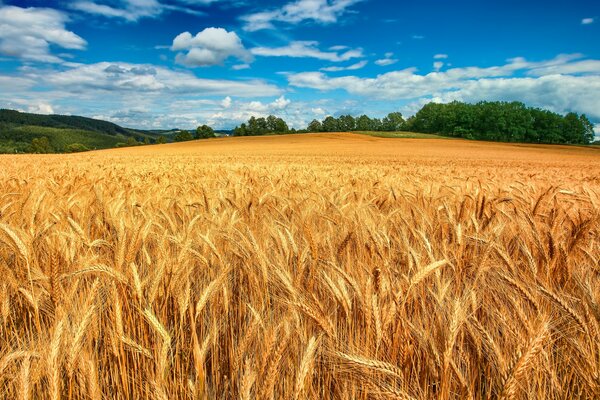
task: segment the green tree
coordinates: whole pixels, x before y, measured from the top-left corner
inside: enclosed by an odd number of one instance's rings
[[[86,146],[82,144],[78,143],[73,143],[71,144],[70,144],[65,147],[65,152],[69,153],[82,152],[89,151],[90,149]]]
[[[36,138],[32,139],[30,147],[30,152],[32,153],[43,154],[51,153],[55,152],[47,137],[39,137],[41,138]]]
[[[356,128],[356,121],[354,117],[350,115],[343,115],[338,118],[338,129],[343,132],[350,132],[355,130]]]
[[[247,127],[245,123],[243,123],[238,127],[234,128],[233,132],[234,136],[246,136],[247,134]]]
[[[176,135],[175,134],[174,141],[179,142],[189,141],[194,139],[193,135],[188,131],[179,131]]]
[[[325,132],[338,132],[339,130],[338,120],[332,116],[328,116],[323,120],[322,125],[322,130]]]
[[[594,126],[589,120],[585,114],[580,115],[580,122],[582,126],[583,138],[582,143],[589,144],[593,142],[595,137]]]
[[[267,132],[272,133],[286,133],[290,130],[286,122],[281,118],[271,115],[269,115],[266,120],[267,126]]]
[[[141,144],[135,139],[135,138],[130,136],[127,140],[127,146],[137,146]]]
[[[201,125],[203,126],[199,126],[196,130],[195,137],[197,139],[203,139],[212,138],[216,137],[214,131],[212,127],[205,125]]]
[[[356,130],[361,131],[369,131],[374,130],[372,120],[366,115],[362,115],[357,118],[356,123]]]
[[[160,136],[156,139],[156,143],[159,144],[163,144],[167,143],[167,138],[164,136]]]
[[[402,131],[405,120],[400,112],[392,112],[382,119],[382,129],[385,131]]]
[[[307,129],[309,132],[322,132],[323,129],[322,126],[321,122],[315,119],[311,121],[308,126]]]

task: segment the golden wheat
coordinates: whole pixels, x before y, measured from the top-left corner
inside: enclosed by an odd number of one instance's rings
[[[0,398],[63,399],[393,399],[599,398],[600,392],[600,154],[594,148],[531,146],[440,140],[398,140],[343,134],[213,140],[70,155],[0,157]]]

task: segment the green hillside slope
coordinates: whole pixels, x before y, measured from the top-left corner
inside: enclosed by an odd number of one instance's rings
[[[77,116],[53,115],[43,115],[19,112],[12,110],[0,109],[0,153],[26,153],[32,151],[32,140],[43,138],[47,138],[53,152],[64,152],[69,151],[80,144],[82,149],[101,149],[114,147],[121,143],[146,141],[153,142],[162,134],[158,132],[145,131],[125,128],[110,122]]]

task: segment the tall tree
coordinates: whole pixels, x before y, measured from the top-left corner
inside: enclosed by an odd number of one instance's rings
[[[32,153],[45,154],[50,153],[54,153],[54,150],[48,138],[46,137],[39,137],[41,138],[36,138],[32,139],[30,147],[30,152]]]
[[[338,129],[343,132],[350,132],[355,130],[356,128],[356,121],[354,117],[350,115],[343,115],[338,118]]]
[[[195,134],[195,138],[197,139],[201,139],[214,138],[215,136],[214,130],[210,126],[204,125],[197,127]]]
[[[322,126],[321,122],[315,119],[311,121],[308,126],[307,129],[309,132],[322,132],[323,129]]]
[[[402,131],[405,120],[400,112],[392,112],[382,119],[382,129],[386,131]]]
[[[328,116],[323,120],[322,125],[322,130],[325,132],[335,132],[339,131],[339,127],[337,119],[331,116]]]

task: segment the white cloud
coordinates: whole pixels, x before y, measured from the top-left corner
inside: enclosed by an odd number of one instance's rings
[[[436,71],[440,71],[443,66],[445,65],[444,62],[438,61],[437,61],[433,63],[433,67],[435,70]]]
[[[394,54],[392,52],[388,52],[383,59],[379,59],[375,61],[375,65],[376,64],[380,66],[387,66],[392,65],[398,62],[399,60],[393,58]]]
[[[29,106],[27,111],[31,113],[42,114],[54,114],[54,110],[52,106],[50,104],[46,103],[37,103]]]
[[[103,62],[88,65],[49,67],[26,67],[21,69],[18,77],[0,73],[0,107],[37,112],[47,112],[58,111],[62,114],[84,115],[112,121],[130,127],[149,128],[192,128],[205,123],[220,128],[230,128],[255,113],[295,115],[296,122],[305,117],[310,107],[305,104],[292,111],[293,104],[277,86],[260,80],[203,79],[188,71],[174,70],[161,66],[115,62]]]
[[[581,22],[582,25],[586,25],[593,24],[595,22],[595,18],[583,18]]]
[[[74,2],[71,6],[73,9],[87,13],[99,15],[110,18],[122,18],[131,21],[136,21],[141,18],[148,17],[155,17],[159,15],[163,12],[163,7],[157,0],[130,0],[122,2],[121,7],[116,7],[92,1],[83,0]]]
[[[88,14],[97,15],[108,18],[120,18],[130,22],[134,22],[144,18],[155,18],[167,11],[177,11],[194,15],[204,15],[204,12],[200,11],[196,7],[210,4],[218,0],[176,0],[165,2],[154,0],[85,0],[75,0],[70,5],[71,8]]]
[[[278,57],[309,58],[313,58],[335,62],[347,61],[354,58],[363,58],[363,53],[362,49],[347,49],[328,51],[323,51],[318,48],[319,43],[315,41],[294,41],[283,47],[256,47],[250,50],[255,56]]]
[[[54,63],[59,63],[63,61],[60,57],[51,54],[51,45],[71,50],[80,50],[86,48],[86,41],[79,36],[64,27],[69,18],[63,13],[56,10],[43,8],[23,8],[12,6],[4,6],[0,5],[0,54],[17,57],[23,60]]]
[[[107,92],[113,92],[124,96],[129,93],[146,96],[151,95],[163,96],[167,94],[180,95],[201,93],[205,96],[218,95],[246,97],[252,97],[271,96],[280,94],[280,89],[275,86],[259,80],[246,80],[242,81],[232,80],[198,78],[194,74],[156,66],[139,64],[99,62],[101,63],[82,65],[58,71],[29,70],[25,76],[41,85],[49,85],[68,94],[84,94],[93,97],[98,95],[98,91]]]
[[[224,99],[223,99],[221,103],[222,107],[226,109],[231,107],[232,104],[232,100],[230,96],[228,96]]]
[[[364,68],[368,63],[368,61],[364,60],[354,64],[344,67],[333,66],[321,68],[322,71],[331,72],[347,71],[352,70],[358,70]]]
[[[243,70],[251,68],[249,64],[245,63],[243,64],[238,64],[234,65],[231,67],[232,69],[237,71],[239,70]]]
[[[168,114],[158,118],[163,125],[188,127],[200,125],[205,123],[218,129],[229,129],[246,121],[251,117],[265,117],[272,114],[280,116],[293,126],[302,127],[306,116],[306,104],[294,104],[288,99],[282,96],[270,102],[232,100],[226,104],[213,102],[200,102],[183,100],[168,106]],[[134,117],[135,121],[140,118]]]
[[[234,32],[229,32],[222,28],[209,27],[193,36],[188,32],[180,33],[173,41],[171,48],[172,51],[188,51],[178,53],[176,57],[177,62],[187,66],[198,67],[218,65],[222,65],[228,58],[233,57],[246,63],[251,62],[253,58],[251,53],[246,49],[238,35]]]
[[[421,35],[412,35],[411,38],[415,40],[420,40],[425,39],[425,36]]]
[[[448,55],[446,54],[437,54],[432,58],[437,59],[447,59],[448,57]]]
[[[344,90],[351,94],[378,99],[410,100],[415,99],[430,101],[433,97],[440,101],[519,100],[533,106],[545,107],[558,112],[574,111],[588,114],[594,121],[600,121],[600,70],[592,71],[600,60],[577,60],[581,55],[560,55],[553,59],[541,62],[530,62],[522,58],[511,59],[504,65],[485,68],[476,67],[454,68],[441,72],[433,72],[422,75],[417,73],[415,68],[394,71],[371,78],[363,78],[355,76],[330,77],[321,72],[306,72],[287,75],[291,86],[315,89],[325,91]],[[525,71],[530,77],[513,76],[519,71]],[[587,71],[588,75],[573,75],[569,73]]]
[[[596,74],[600,73],[600,60],[582,60],[580,61],[571,62],[564,64],[554,64],[536,67],[527,72],[528,74],[534,76],[540,76],[552,74]]]
[[[274,29],[273,22],[280,22],[292,24],[296,24],[305,21],[311,21],[323,24],[335,23],[341,15],[349,12],[348,8],[357,3],[364,0],[297,0],[297,1],[289,3],[278,9],[263,11],[252,14],[246,15],[241,18],[245,22],[244,29],[248,31],[255,31],[265,29]]]

